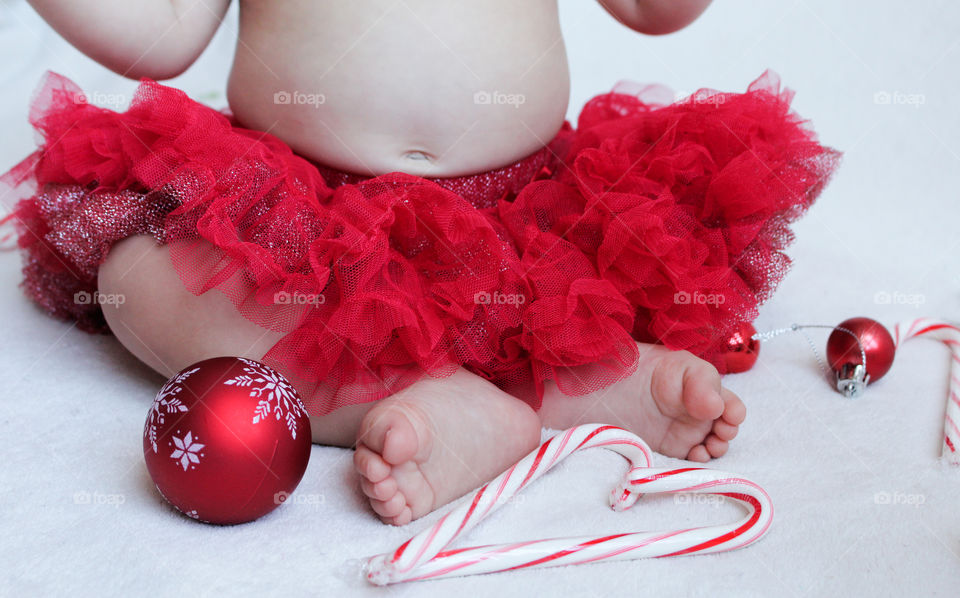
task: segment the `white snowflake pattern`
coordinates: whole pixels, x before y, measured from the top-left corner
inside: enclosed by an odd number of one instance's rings
[[[188,432],[182,439],[176,436],[172,436],[174,446],[176,447],[169,457],[178,460],[185,471],[192,465],[199,464],[202,454],[198,453],[206,446],[197,442],[193,437],[192,432]]]
[[[245,373],[224,382],[224,384],[250,388],[250,396],[260,399],[254,413],[252,423],[257,424],[266,419],[273,413],[277,421],[283,420],[294,439],[296,438],[296,429],[297,415],[306,416],[306,411],[293,386],[276,371],[255,361],[240,358],[248,366],[243,368]]]
[[[176,505],[164,494],[159,485],[155,485],[156,489],[166,502],[179,512],[192,519],[206,523],[210,523],[207,520],[200,518],[198,512],[194,509],[187,511],[180,507]]]
[[[180,413],[189,411],[177,395],[183,391],[183,382],[191,375],[199,370],[199,367],[180,373],[163,386],[153,401],[144,430],[144,437],[148,438],[154,452],[158,453],[157,436],[157,427],[165,423],[165,415],[172,413]]]

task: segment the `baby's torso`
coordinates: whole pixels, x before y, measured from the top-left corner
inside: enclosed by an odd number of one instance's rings
[[[242,0],[238,48],[228,88],[229,106],[242,125],[277,135],[301,155],[338,169],[365,174],[401,171],[428,176],[456,176],[489,170],[518,160],[548,143],[563,122],[569,95],[569,75],[555,0],[278,0]]]

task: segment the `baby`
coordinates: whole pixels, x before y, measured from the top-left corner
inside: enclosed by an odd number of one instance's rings
[[[581,117],[579,138],[564,121],[569,95],[568,68],[556,0],[351,0],[241,0],[238,44],[227,91],[235,134],[223,118],[156,84],[146,89],[135,122],[91,106],[62,113],[62,128],[52,112],[33,121],[48,134],[46,146],[24,173],[40,182],[39,212],[17,211],[23,248],[56,227],[46,207],[61,206],[67,188],[88,209],[92,200],[168,204],[160,216],[204,204],[207,215],[186,220],[195,234],[189,252],[174,249],[171,220],[158,220],[110,238],[89,272],[101,296],[123,295],[123,304],[102,310],[110,331],[137,357],[164,376],[210,356],[231,355],[267,361],[295,380],[310,377],[291,355],[328,355],[330,347],[317,339],[328,333],[361,363],[349,378],[339,369],[352,355],[330,358],[326,374],[303,387],[315,443],[353,448],[361,489],[382,521],[402,526],[491,479],[538,445],[541,427],[561,428],[602,421],[630,429],[664,455],[701,462],[724,455],[745,417],[745,404],[722,384],[716,365],[694,355],[707,353],[703,344],[676,351],[654,342],[693,326],[660,317],[675,307],[699,314],[724,335],[749,316],[777,280],[726,279],[748,247],[767,246],[760,270],[773,271],[781,244],[763,236],[778,214],[799,214],[822,188],[834,155],[817,145],[785,108],[789,98],[767,88],[683,108],[690,115],[753,101],[781,120],[772,125],[750,112],[754,128],[772,127],[787,141],[768,155],[751,141],[692,149],[679,111],[662,127],[644,119],[660,113],[631,96],[609,95],[591,118]],[[197,59],[221,23],[230,0],[29,0],[36,10],[65,38],[90,57],[125,77],[161,80],[178,76]],[[402,312],[439,339],[421,352],[437,360],[410,357],[425,344],[405,338],[402,325],[374,343],[355,339],[389,321],[384,304],[350,294],[354,285],[321,259],[354,224],[361,230],[335,262],[393,255],[377,273],[379,290],[402,286],[406,270],[434,239],[473,270],[488,267],[479,307],[446,320],[430,320],[433,313],[456,314],[463,305],[449,298]],[[255,160],[247,175],[275,166],[286,191],[210,205],[234,191],[218,177],[215,192],[191,196],[194,182],[145,182],[145,163],[180,167],[158,140],[175,120],[206,123],[194,128],[231,136],[229,168]],[[272,244],[208,228],[209,218],[229,211],[232,222],[271,210],[299,192],[313,217],[295,209],[270,222],[314,230],[292,260],[258,268]],[[684,28],[703,12],[711,0],[600,0],[604,8],[623,26],[656,36]],[[68,163],[70,151],[54,151],[60,139],[103,120],[125,152],[80,176]],[[290,316],[290,304],[254,310],[248,300],[268,276],[285,277],[282,292],[299,292],[289,273],[315,276],[325,299]],[[652,285],[628,286],[631,268],[616,269],[604,251],[618,236],[636,237]],[[215,252],[220,265],[240,245],[246,253],[243,283],[225,274],[187,281],[201,267],[188,260]],[[417,293],[448,293],[443,270],[417,266]],[[365,233],[385,221],[428,236],[416,243],[394,231],[385,245]],[[588,272],[554,292],[533,275],[546,263],[554,278],[584,267]],[[385,187],[409,193],[367,224],[364,205],[376,205]],[[745,162],[751,174],[727,177],[725,193],[702,173]],[[617,230],[617,219],[645,202],[666,210]],[[728,303],[675,299],[712,281]],[[514,286],[524,292],[512,301],[495,294],[519,263],[524,274]],[[696,280],[669,266],[692,260],[712,269]],[[213,162],[227,153],[214,136],[188,151],[209,151]],[[736,217],[750,224],[713,236],[710,223]],[[583,322],[573,343],[553,341],[569,320]],[[383,392],[360,392],[367,369],[384,379]],[[494,198],[472,208],[462,200],[476,185]],[[574,218],[541,222],[553,205],[569,206]],[[99,132],[79,145],[109,155]],[[778,180],[783,184],[776,207],[761,213],[764,205]],[[629,123],[630,131],[608,142],[610,122]],[[653,131],[640,150],[623,149],[646,128]],[[682,149],[680,154],[659,157],[660,140]],[[64,263],[75,256],[59,245],[48,253]],[[469,221],[468,234],[432,232]],[[644,234],[647,223],[671,234],[656,240]],[[730,305],[736,293],[753,301],[739,312]],[[638,306],[656,293],[664,312]],[[626,203],[603,212],[590,198]],[[648,161],[649,172],[642,181],[630,167]],[[100,226],[113,228],[129,212],[119,211]],[[29,281],[45,261],[32,252]],[[748,227],[755,244],[730,240]],[[459,249],[483,241],[481,258]],[[613,214],[590,231],[592,214]],[[688,236],[709,240],[677,250]],[[619,171],[597,184],[607,165]],[[750,130],[729,119],[730,133]],[[309,324],[313,337],[294,337]],[[243,219],[243,231],[262,230]],[[577,289],[579,304],[564,303]],[[552,262],[557,247],[569,252]],[[767,146],[776,135],[760,132]]]

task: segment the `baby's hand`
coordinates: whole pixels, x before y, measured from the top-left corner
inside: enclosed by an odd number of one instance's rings
[[[143,77],[165,79],[177,76],[192,64],[210,42],[229,5],[230,0],[28,0],[34,9],[59,33],[69,42],[86,55],[119,74],[136,79]]]
[[[602,6],[619,21],[630,28],[642,33],[654,35],[660,35],[674,32],[685,27],[695,21],[705,10],[712,0],[599,0]]]

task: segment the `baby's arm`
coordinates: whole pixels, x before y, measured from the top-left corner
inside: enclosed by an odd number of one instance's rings
[[[121,75],[136,79],[143,77],[166,79],[179,75],[194,62],[211,40],[229,5],[230,0],[28,0],[34,9],[63,37],[86,55]]]
[[[611,15],[630,28],[642,33],[654,35],[660,35],[674,32],[687,26],[699,17],[710,4],[711,0],[598,0],[601,4]]]

